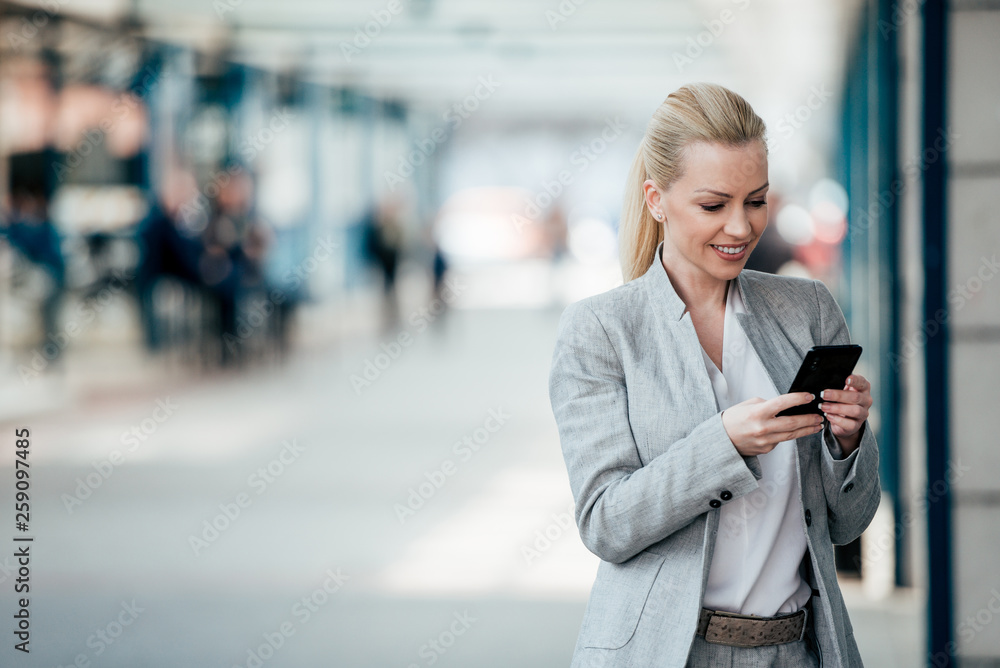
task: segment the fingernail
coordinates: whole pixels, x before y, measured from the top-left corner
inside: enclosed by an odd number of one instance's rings
[[[849,377],[846,382],[846,383],[849,387],[852,383],[853,378],[851,377]]]
[[[821,398],[825,399],[825,392],[827,391],[824,390],[823,392],[822,390],[820,394]]]

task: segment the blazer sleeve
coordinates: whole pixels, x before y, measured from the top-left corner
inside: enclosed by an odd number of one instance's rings
[[[867,419],[861,427],[862,437],[858,448],[845,458],[841,458],[842,450],[828,423],[823,431],[823,440],[821,472],[823,485],[828,507],[830,536],[833,544],[840,545],[852,542],[867,528],[879,505],[881,496],[879,476],[879,453],[877,443]],[[850,334],[842,311],[825,284],[818,280],[814,282],[820,312],[822,345],[838,345],[850,343]]]
[[[568,307],[561,318],[549,381],[550,397],[575,502],[575,517],[584,545],[603,560],[620,564],[681,529],[719,504],[747,494],[758,487],[757,477],[735,447],[724,428],[720,412],[705,420],[644,466],[629,423],[627,393],[642,388],[628,388],[622,362],[597,314],[584,303],[578,302]]]

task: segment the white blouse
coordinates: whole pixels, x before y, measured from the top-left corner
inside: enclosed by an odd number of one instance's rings
[[[723,504],[703,605],[708,608],[764,616],[795,612],[806,604],[811,593],[808,583],[802,579],[798,569],[806,550],[806,539],[799,485],[795,462],[796,441],[790,440],[779,443],[771,452],[757,456],[763,473],[757,490]],[[724,319],[723,352],[723,367],[720,372],[703,348],[702,352],[720,410],[755,397],[767,400],[780,395],[734,315],[745,311],[737,280],[732,279],[729,286]]]

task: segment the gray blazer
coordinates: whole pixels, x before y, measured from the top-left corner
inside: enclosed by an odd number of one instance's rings
[[[620,287],[570,305],[561,316],[550,376],[550,397],[575,502],[575,516],[584,545],[601,559],[574,654],[573,667],[683,668],[693,641],[719,523],[719,505],[756,490],[762,472],[756,457],[741,457],[726,433],[692,322],[661,264],[659,247],[655,261],[644,275]],[[866,421],[859,448],[845,459],[829,429],[797,440],[797,465],[808,550],[800,571],[812,583],[814,624],[824,667],[859,667],[862,663],[836,577],[833,545],[853,542],[869,524],[880,502],[877,443]],[[849,331],[840,308],[823,282],[744,270],[737,276],[747,312],[736,317],[779,392],[786,392],[807,350],[813,345],[850,343]]]

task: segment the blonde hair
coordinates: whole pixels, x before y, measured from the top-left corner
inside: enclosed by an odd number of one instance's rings
[[[628,282],[642,275],[652,265],[657,246],[663,239],[663,224],[655,220],[645,202],[643,183],[651,178],[661,190],[667,190],[682,176],[684,151],[689,144],[701,141],[733,146],[741,146],[754,141],[761,141],[766,152],[766,126],[743,97],[720,85],[708,83],[693,83],[683,86],[669,95],[653,114],[639,147],[628,176],[619,229],[619,249],[624,281]]]

